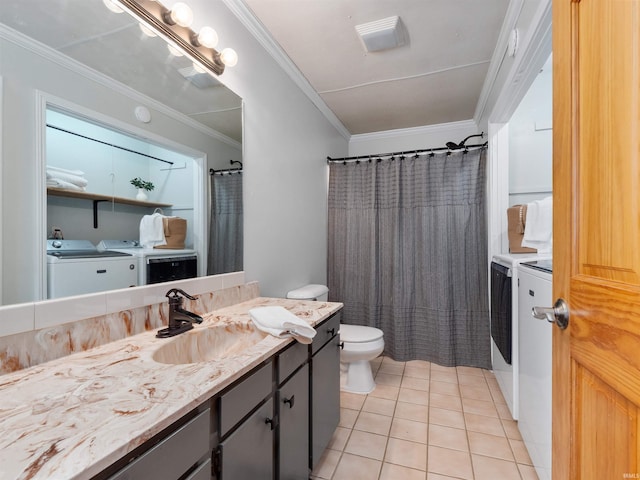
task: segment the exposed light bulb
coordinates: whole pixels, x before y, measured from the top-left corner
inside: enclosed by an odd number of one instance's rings
[[[197,40],[199,44],[205,47],[210,48],[215,48],[218,43],[218,36],[216,31],[212,28],[208,26],[203,26],[200,30],[197,36]]]
[[[142,32],[147,36],[152,37],[156,37],[157,35],[152,29],[143,23],[139,23],[139,27]]]
[[[225,66],[232,67],[236,65],[238,61],[238,55],[233,49],[229,48],[224,48],[220,54],[220,59]]]
[[[190,27],[193,21],[194,17],[193,12],[187,4],[183,2],[178,2],[173,5],[170,13],[170,17],[174,23],[179,25],[183,27]]]
[[[118,5],[111,0],[103,0],[104,5],[111,11],[115,13],[122,13],[124,10]]]
[[[202,65],[197,62],[193,62],[193,69],[198,73],[206,73],[207,71],[207,69]]]
[[[170,53],[174,56],[179,57],[183,56],[183,55],[182,51],[175,46],[171,44],[167,44],[167,47]]]

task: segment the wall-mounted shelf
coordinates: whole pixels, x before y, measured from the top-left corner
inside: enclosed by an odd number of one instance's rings
[[[141,201],[134,199],[84,192],[51,187],[47,187],[47,193],[48,195],[80,199],[91,200],[93,203],[93,208],[94,228],[98,228],[98,203],[103,202],[111,202],[147,208],[168,208],[172,206],[172,204],[161,203],[155,202]]]

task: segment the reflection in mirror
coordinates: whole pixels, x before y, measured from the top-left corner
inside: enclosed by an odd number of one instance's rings
[[[57,226],[65,240],[88,240],[95,246],[102,240],[139,240],[140,219],[161,205],[165,213],[187,219],[186,252],[192,249],[198,253],[198,275],[207,274],[209,215],[204,211],[196,214],[200,204],[205,210],[210,202],[207,170],[228,168],[230,159],[242,161],[242,100],[211,75],[198,72],[189,60],[171,55],[162,39],[148,37],[130,16],[111,13],[100,0],[3,0],[0,4],[0,47],[3,57],[0,67],[0,76],[8,83],[24,90],[24,96],[4,103],[3,118],[11,118],[18,109],[31,109],[34,95],[38,93],[62,102],[47,102],[46,120],[50,128],[33,122],[17,134],[3,121],[3,135],[31,139],[42,129],[45,149],[37,158],[44,178],[45,166],[81,173],[87,183],[79,188],[50,185],[43,216],[40,248]],[[129,182],[137,177],[155,184],[146,201],[136,201],[137,189]],[[33,146],[11,146],[10,156],[18,161],[33,162]],[[39,300],[37,296],[23,296],[3,285],[3,304]],[[42,255],[46,273],[47,265],[41,250],[27,253],[32,258]],[[150,114],[150,123],[143,109],[132,115],[143,104]],[[23,81],[31,72],[37,72],[38,78]],[[109,144],[145,154],[149,157],[113,147]],[[149,283],[146,277],[139,277],[137,284]],[[60,53],[74,61],[60,61]],[[18,258],[6,268],[16,268]],[[80,105],[80,113],[68,105]],[[112,87],[112,94],[105,91],[104,85]],[[3,146],[3,157],[7,159],[7,147]],[[169,160],[172,165],[150,157]],[[69,191],[89,195],[83,198]],[[42,282],[34,276],[30,283]],[[91,140],[67,132],[79,133]],[[95,118],[86,112],[97,112]]]

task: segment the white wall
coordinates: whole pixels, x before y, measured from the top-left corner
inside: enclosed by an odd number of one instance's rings
[[[447,141],[458,143],[468,136],[481,133],[473,120],[469,120],[409,129],[394,130],[369,134],[355,135],[351,137],[349,144],[349,155],[354,156],[412,150],[444,147]],[[479,137],[470,139],[467,143],[472,144],[485,143],[486,138],[486,131],[484,139]]]
[[[540,72],[509,121],[509,205],[526,203],[543,198],[551,194],[552,187],[552,81],[551,60],[549,60]]]
[[[326,156],[343,156],[347,154],[347,141],[327,120],[221,0],[191,0],[196,19],[195,30],[207,23],[216,29],[220,38],[219,48],[232,47],[238,53],[239,63],[222,74],[221,80],[244,100],[244,209],[245,221],[244,266],[247,281],[260,281],[261,294],[265,296],[284,296],[288,290],[307,283],[326,283],[327,237],[327,186],[328,171]]]

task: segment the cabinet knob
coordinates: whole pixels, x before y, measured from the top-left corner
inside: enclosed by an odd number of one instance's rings
[[[276,425],[275,424],[275,419],[267,418],[266,418],[264,423],[268,425],[270,425],[272,431],[274,429]]]
[[[327,333],[331,336],[334,336],[336,332],[335,328],[330,328],[332,329],[327,329]]]
[[[283,401],[284,403],[289,405],[289,408],[293,408],[295,401],[295,395],[292,395],[289,399],[285,398]]]

